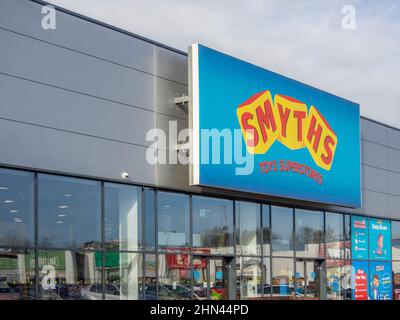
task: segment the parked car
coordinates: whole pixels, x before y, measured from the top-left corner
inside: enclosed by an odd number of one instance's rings
[[[158,290],[159,298],[163,300],[189,300],[192,296],[194,300],[204,300],[205,298],[198,295],[195,291],[191,291],[190,289],[183,285],[161,284],[160,283]],[[152,283],[145,286],[145,300],[156,300],[156,283]]]
[[[20,295],[15,289],[8,285],[7,278],[5,277],[0,277],[0,300],[18,300],[20,299]]]
[[[101,284],[92,284],[86,286],[81,289],[81,295],[83,299],[94,300],[101,300],[103,296],[103,285]],[[106,290],[105,295],[105,299],[108,300],[120,300],[120,289],[119,285],[115,284],[107,284],[105,287]]]

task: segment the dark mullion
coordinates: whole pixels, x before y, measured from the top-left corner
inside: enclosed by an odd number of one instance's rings
[[[272,206],[270,205],[268,205],[269,209],[269,242],[270,248],[269,252],[270,270],[269,269],[270,277],[270,295],[271,299],[273,295],[272,276]]]
[[[159,265],[158,252],[159,248],[158,243],[158,194],[159,192],[156,188],[154,191],[154,215],[155,213],[154,221],[155,227],[154,225],[155,237],[155,265],[156,271],[155,269],[156,283],[156,300],[159,300],[159,279],[158,268],[159,270],[158,263]]]
[[[193,200],[193,196],[189,194],[189,247],[190,267],[190,300],[194,299],[193,298]]]
[[[261,252],[260,255],[263,256],[264,250],[264,226],[263,217],[264,209],[262,204],[259,204],[260,208],[260,240],[261,244],[260,248]],[[265,278],[263,270],[264,270],[264,260],[262,256],[261,261],[261,268],[262,272],[261,277],[261,296],[263,299],[264,295],[264,278]]]
[[[103,289],[102,296],[102,300],[105,300],[106,281],[105,272],[106,272],[105,267],[106,263],[105,246],[105,190],[104,192],[105,184],[103,180],[101,183],[101,244],[102,264],[102,271],[101,280]]]
[[[142,267],[141,265],[142,271],[142,282],[141,280],[142,286],[142,299],[145,300],[145,257],[146,259],[145,250],[145,245],[146,247],[145,238],[145,209],[145,188],[141,186],[141,200],[142,204],[141,209],[141,215],[142,219],[141,223],[142,223],[141,227],[142,233],[141,242],[142,240],[141,246],[141,250],[140,250],[142,257]]]
[[[38,174],[34,172],[34,244],[35,266],[35,300],[39,299],[39,251],[38,246],[39,238],[38,234],[39,230],[38,215],[39,215],[38,210]]]
[[[294,297],[296,294],[297,281],[296,274],[297,269],[296,266],[296,243],[297,245],[296,236],[296,219],[295,208],[292,208],[292,242],[293,246],[294,270],[294,278],[293,276],[294,284]],[[304,280],[306,276],[305,274],[304,274]],[[302,272],[305,273],[305,270]],[[305,287],[305,282],[304,285]]]

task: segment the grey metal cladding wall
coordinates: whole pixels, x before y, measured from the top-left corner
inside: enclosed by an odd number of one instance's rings
[[[0,5],[0,27],[16,32],[60,46],[110,61],[153,74],[154,72],[154,65],[152,57],[153,51],[153,45],[143,41],[115,31],[105,28],[83,19],[79,19],[67,14],[58,12],[56,17],[57,29],[47,31],[42,29],[41,25],[41,21],[44,15],[41,12],[42,6],[28,0],[1,0]]]
[[[178,119],[178,128],[187,128],[187,115],[172,103],[173,98],[187,93],[187,75],[185,71],[187,60],[185,56],[150,43],[57,10],[57,30],[42,30],[42,5],[26,0],[1,0],[0,5],[0,40],[2,47],[0,58],[0,116],[2,128],[0,163],[55,171],[114,179],[120,179],[121,171],[129,171],[131,180],[151,184],[157,184],[157,168],[147,164],[145,154],[148,143],[145,138],[147,131],[156,126],[168,130],[168,121]],[[170,64],[176,67],[176,73]]]
[[[374,122],[367,119],[362,119],[362,160],[363,194],[363,205],[362,212],[372,216],[390,217],[400,219],[400,131]]]

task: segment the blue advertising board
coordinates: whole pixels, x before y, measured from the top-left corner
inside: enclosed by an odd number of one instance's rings
[[[361,200],[360,173],[360,113],[358,104],[214,50],[196,43],[189,48],[190,69],[190,127],[193,131],[191,155],[192,159],[190,179],[190,184],[228,189],[351,207],[360,207]]]
[[[352,257],[354,259],[363,259],[368,260],[368,252],[369,246],[368,239],[369,241],[368,234],[368,218],[359,216],[352,216],[351,221],[351,225]]]
[[[379,219],[369,219],[369,259],[374,260],[391,260],[391,226],[390,221]]]
[[[370,261],[369,280],[369,300],[392,300],[392,267],[391,262]]]

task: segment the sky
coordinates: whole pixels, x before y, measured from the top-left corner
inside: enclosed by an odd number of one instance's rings
[[[184,51],[193,43],[198,42],[215,49],[340,96],[360,104],[362,115],[376,120],[400,128],[400,0],[394,0],[295,0],[192,0],[47,0],[49,2]],[[350,5],[354,10],[348,11],[346,5]]]

